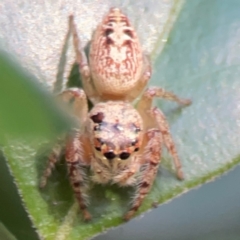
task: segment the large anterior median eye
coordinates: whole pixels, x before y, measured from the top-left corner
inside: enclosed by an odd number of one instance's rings
[[[114,152],[110,151],[105,153],[104,152],[104,156],[108,159],[111,160],[115,158],[116,156]]]
[[[129,158],[130,154],[131,153],[126,152],[122,152],[119,156],[120,159],[125,160],[128,158]]]

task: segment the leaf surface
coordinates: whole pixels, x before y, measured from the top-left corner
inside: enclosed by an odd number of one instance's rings
[[[140,209],[139,213],[150,209],[153,202],[160,203],[177,195],[220,174],[239,162],[240,125],[238,120],[239,112],[239,96],[240,83],[239,78],[240,48],[238,43],[240,22],[239,13],[240,3],[236,0],[227,1],[221,0],[217,1],[198,0],[187,1],[182,5],[183,1],[174,1],[168,10],[164,11],[164,5],[160,5],[146,4],[139,8],[139,15],[134,12],[137,6],[133,4],[126,7],[135,22],[139,26],[138,30],[146,47],[153,50],[152,56],[155,60],[154,67],[154,75],[149,85],[160,86],[173,91],[179,96],[191,98],[194,103],[189,107],[182,109],[172,103],[156,100],[155,105],[161,108],[166,115],[180,156],[185,174],[185,181],[179,182],[175,177],[170,163],[171,159],[168,154],[164,154],[163,163],[151,192]],[[63,161],[58,165],[45,190],[39,192],[38,181],[47,156],[41,148],[43,141],[25,139],[19,141],[19,135],[10,138],[5,136],[13,133],[9,126],[2,134],[3,151],[10,169],[13,175],[25,206],[40,236],[46,239],[85,239],[105,230],[110,227],[116,226],[122,223],[121,217],[127,209],[132,190],[113,187],[93,187],[90,193],[92,199],[90,209],[94,217],[92,223],[83,223],[77,209],[71,189],[69,185],[65,166]],[[36,48],[36,60],[28,49],[24,56],[19,50],[17,58],[22,58],[28,70],[39,79],[52,86],[52,79],[56,76],[59,59],[64,53],[60,47],[64,41],[65,32],[58,39],[57,44],[48,45],[52,34],[46,33],[49,38],[47,43],[48,48]],[[45,122],[41,120],[36,126],[42,126],[36,139],[42,138],[47,139],[63,129],[64,124],[55,132],[50,131],[49,124],[58,123],[64,118],[59,115],[58,120],[51,114],[41,105],[36,93],[29,98],[39,103],[34,108],[36,112],[28,112],[31,107],[29,100],[21,105],[29,119],[20,121],[27,122],[26,129],[36,116],[50,120]],[[44,23],[51,19],[58,23],[67,18],[68,10],[59,4],[47,6],[44,15],[39,5],[39,22]],[[97,10],[97,6],[81,4],[81,11],[88,14],[79,17],[79,22],[87,16],[91,19],[95,19],[93,13]],[[168,16],[161,29],[157,27],[161,19],[157,14],[168,11]],[[149,30],[153,25],[153,34],[148,36],[142,27],[150,21]],[[72,64],[71,55],[65,70],[71,71]],[[48,56],[53,50],[57,48],[55,57],[49,60]],[[23,41],[18,42],[15,47],[8,47],[14,49],[20,45],[24,49]],[[55,18],[50,15],[50,9],[56,9]],[[100,11],[106,11],[109,6],[107,2]],[[58,29],[57,34],[66,30],[66,21],[63,29]],[[27,96],[25,92],[19,92],[19,97]],[[26,82],[20,80],[15,73],[16,80],[23,84]],[[44,32],[40,25],[36,25],[37,30]],[[45,96],[40,90],[39,94],[44,100]],[[1,81],[1,88],[7,82]],[[146,16],[142,21],[138,16]],[[18,124],[14,132],[18,134]],[[71,51],[70,43],[66,48]],[[13,116],[12,112],[5,117]],[[49,69],[44,65],[47,61]],[[34,91],[32,86],[29,94]],[[22,14],[16,16],[23,18]],[[38,60],[41,55],[42,61]],[[8,95],[4,98],[9,100]]]

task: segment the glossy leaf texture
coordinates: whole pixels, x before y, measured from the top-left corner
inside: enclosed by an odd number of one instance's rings
[[[148,21],[152,21],[150,27],[155,26],[153,35],[149,36],[144,32],[146,28],[138,28],[142,41],[151,42],[145,46],[153,50],[152,55],[154,59],[154,75],[149,85],[160,86],[172,91],[180,96],[191,98],[194,104],[186,108],[180,108],[175,104],[159,100],[155,100],[155,105],[161,108],[166,115],[182,162],[186,180],[180,183],[175,177],[170,163],[171,159],[168,154],[164,155],[162,165],[152,190],[139,211],[141,213],[151,208],[152,203],[161,203],[181,193],[222,173],[239,162],[240,125],[238,119],[240,112],[239,103],[240,99],[239,95],[240,83],[239,78],[240,48],[238,43],[240,20],[239,15],[240,3],[236,0],[225,1],[221,0],[217,1],[198,0],[194,1],[173,1],[163,27],[159,30],[158,25],[159,18],[155,17],[165,11],[162,5],[156,5],[152,2],[139,7],[139,16],[136,12],[136,4],[129,2],[122,6],[139,26],[146,25]],[[110,187],[93,186],[90,193],[91,201],[90,210],[94,217],[92,223],[83,223],[68,182],[66,170],[63,159],[58,165],[45,190],[39,192],[38,181],[45,163],[47,154],[42,145],[50,137],[47,130],[43,136],[37,136],[35,140],[29,140],[29,136],[22,140],[19,135],[12,137],[10,129],[4,132],[3,152],[22,198],[25,207],[39,235],[45,239],[85,239],[105,230],[110,227],[116,226],[122,223],[122,215],[127,209],[131,195],[132,189],[120,189],[114,186]],[[32,50],[21,53],[25,43],[20,39],[15,40],[17,48],[7,43],[14,35],[14,31],[7,30],[11,33],[5,40],[5,45],[16,53],[18,58],[23,59],[22,64],[41,81],[45,81],[50,87],[58,71],[60,59],[65,50],[61,49],[64,41],[64,34],[50,45],[35,50],[36,62]],[[57,119],[46,111],[41,112],[48,104],[41,104],[37,95],[46,97],[41,91],[31,95],[32,101],[38,100],[38,106],[33,107],[38,113],[29,111],[29,118],[40,115],[58,124],[61,116]],[[60,22],[57,17],[66,18],[72,3],[62,4],[54,5],[56,18],[50,16],[50,12],[46,11],[48,18],[44,18],[44,13],[39,11],[39,22],[44,19],[52,27],[47,20],[53,19]],[[88,13],[88,20],[92,27],[99,16],[95,19],[93,14],[98,7],[82,2],[81,9]],[[65,71],[70,72],[73,63],[70,55]],[[49,51],[51,52],[58,46],[55,58],[48,58]],[[101,11],[107,11],[110,5],[106,2]],[[72,51],[71,43],[67,43],[65,49]],[[39,121],[45,128],[50,122]],[[28,108],[22,107],[25,112],[24,116],[28,116]],[[22,12],[27,11],[24,6],[18,5]],[[64,32],[67,27],[67,22],[61,27]],[[80,24],[84,16],[79,16],[78,24]],[[17,17],[31,16],[18,13]],[[31,87],[29,94],[34,92],[35,87]],[[59,75],[64,79],[67,75],[62,73]],[[23,84],[25,80],[15,79]],[[19,92],[20,97],[27,94]],[[4,86],[5,82],[1,80],[0,84]],[[42,28],[39,23],[35,28]],[[27,119],[22,121],[30,124]],[[151,11],[155,11],[151,18]],[[25,101],[23,105],[29,106]],[[51,34],[47,32],[49,39]],[[38,50],[43,53],[40,56]],[[6,100],[12,95],[6,96]],[[17,107],[18,101],[14,101]],[[11,134],[8,138],[4,136]],[[77,77],[72,74],[72,78]],[[20,47],[18,52],[15,50]]]

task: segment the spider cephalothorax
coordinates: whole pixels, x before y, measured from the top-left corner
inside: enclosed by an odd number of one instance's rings
[[[88,133],[90,137],[94,152],[105,160],[107,159],[111,161],[115,160],[120,161],[129,159],[134,152],[138,152],[142,142],[143,132],[143,124],[142,119],[140,115],[137,110],[133,108],[131,104],[117,101],[115,102],[109,102],[99,103],[90,111],[88,121]]]
[[[87,57],[81,47],[76,28],[73,22],[73,16],[70,16],[69,26],[73,35],[77,61],[81,75],[83,90],[75,88],[65,90],[60,95],[64,102],[71,102],[72,109],[74,116],[78,118],[80,124],[79,129],[75,129],[68,135],[65,148],[65,155],[71,184],[85,221],[92,218],[87,209],[87,177],[100,184],[115,183],[121,186],[132,186],[136,188],[131,206],[124,219],[129,220],[139,208],[144,198],[150,190],[156,176],[161,157],[162,145],[165,145],[174,160],[178,179],[183,179],[183,174],[175,146],[169,131],[168,124],[161,110],[152,106],[152,102],[155,97],[163,98],[177,102],[183,105],[188,105],[192,102],[187,99],[181,99],[159,87],[153,87],[143,91],[151,75],[151,65],[148,57],[142,51],[136,32],[129,22],[128,18],[117,8],[112,8],[97,28],[92,38],[89,57]],[[62,149],[58,146],[53,151],[49,158],[48,166],[41,180],[41,187],[44,187],[54,165],[57,161]],[[131,102],[137,98],[143,92],[135,110]],[[94,104],[92,110],[88,112],[87,98]],[[90,169],[90,177],[86,173],[86,168]]]

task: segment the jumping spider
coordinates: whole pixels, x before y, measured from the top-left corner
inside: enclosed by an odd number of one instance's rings
[[[81,47],[72,15],[69,19],[69,27],[73,35],[73,40],[76,52],[76,58],[82,78],[84,91],[77,88],[73,88],[63,91],[60,95],[63,101],[72,103],[73,111],[79,122],[79,129],[73,129],[66,139],[65,156],[71,184],[85,221],[90,220],[91,216],[87,209],[87,201],[88,177],[85,172],[88,167],[91,172],[91,181],[102,184],[115,183],[121,186],[135,186],[136,190],[131,206],[124,219],[129,220],[135,213],[150,190],[156,176],[161,158],[162,145],[166,146],[173,158],[176,170],[176,174],[179,179],[184,179],[180,161],[177,154],[176,149],[169,131],[169,126],[162,112],[157,108],[152,106],[153,97],[157,97],[175,101],[183,105],[188,105],[192,102],[187,99],[181,99],[172,93],[157,87],[148,88],[143,92],[151,76],[151,67],[148,57],[144,55],[135,30],[130,24],[128,18],[117,8],[112,8],[95,30],[91,42],[88,59]],[[61,147],[56,147],[49,158],[48,165],[41,179],[40,187],[44,187],[60,154]],[[143,93],[135,109],[131,102]],[[87,98],[91,100],[94,106],[89,112]]]

